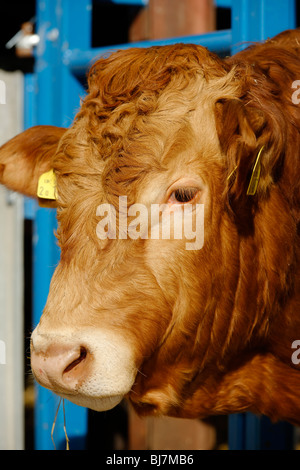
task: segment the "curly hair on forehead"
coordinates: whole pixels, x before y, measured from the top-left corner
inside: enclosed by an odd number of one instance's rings
[[[116,203],[119,195],[128,195],[128,204],[135,202],[135,194],[144,176],[162,169],[162,156],[175,135],[188,124],[190,113],[196,109],[202,100],[215,101],[218,94],[235,93],[236,80],[232,80],[232,72],[226,73],[227,64],[203,47],[191,44],[176,44],[171,46],[160,46],[148,48],[136,48],[114,52],[110,57],[99,59],[91,68],[88,77],[88,92],[77,115],[73,126],[64,137],[64,157],[60,163],[56,160],[56,169],[73,175],[76,182],[82,189],[88,183],[81,173],[80,169],[98,181],[110,203]],[[63,194],[71,194],[70,184],[64,189]]]
[[[91,68],[88,76],[89,98],[100,97],[104,108],[110,110],[123,103],[138,97],[141,93],[150,91],[159,93],[168,85],[174,76],[180,76],[183,80],[183,87],[193,76],[200,75],[206,78],[222,76],[225,72],[225,64],[214,54],[202,47],[192,44],[177,44],[169,46],[154,46],[146,49],[136,48],[114,52],[108,59],[99,59]]]
[[[102,162],[101,174],[104,185],[117,196],[125,192],[129,184],[132,190],[135,182],[156,166],[160,168],[160,157],[171,129],[177,129],[186,124],[186,115],[195,107],[198,100],[199,80],[205,82],[210,78],[217,78],[225,75],[225,65],[213,54],[200,46],[178,44],[165,47],[138,48],[115,52],[108,58],[98,60],[91,68],[88,77],[88,92],[76,117],[74,126],[68,137],[68,147],[70,152],[79,143],[82,149],[85,143],[89,160],[94,159]],[[219,61],[220,67],[216,66]],[[94,166],[92,161],[90,167]]]

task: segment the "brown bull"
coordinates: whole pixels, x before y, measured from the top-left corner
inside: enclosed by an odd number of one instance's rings
[[[189,418],[240,412],[248,410],[300,424],[300,266],[299,262],[300,164],[300,107],[297,90],[300,86],[300,32],[290,31],[224,61],[197,45],[178,45],[120,51],[96,62],[89,72],[88,93],[70,129],[40,126],[27,130],[0,148],[0,182],[31,197],[36,195],[39,177],[53,168],[56,180],[57,235],[62,257],[52,279],[48,300],[39,324],[32,335],[32,370],[39,383],[75,403],[97,410],[109,410],[127,396],[140,414],[162,414]],[[192,229],[175,236],[175,214],[182,216],[188,206],[193,227],[197,223],[198,208],[204,207],[201,223],[203,242],[190,246]],[[163,225],[163,217],[172,215],[170,236],[153,236],[153,227]],[[154,223],[149,211],[158,205],[162,209]],[[186,219],[177,219],[177,228],[183,229]],[[130,212],[133,206],[141,211]]]

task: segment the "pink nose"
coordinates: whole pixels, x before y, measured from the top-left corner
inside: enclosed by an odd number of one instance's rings
[[[88,366],[91,361],[91,356],[86,348],[82,346],[69,346],[58,344],[52,344],[43,350],[36,350],[32,342],[31,349],[31,366],[35,377],[40,384],[57,392],[75,393],[78,387],[84,380],[88,374]]]

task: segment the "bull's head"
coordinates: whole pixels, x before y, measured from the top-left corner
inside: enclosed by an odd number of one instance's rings
[[[276,44],[263,51],[265,63],[253,62],[223,61],[202,47],[181,45],[119,52],[93,66],[89,75],[89,90],[72,127],[67,130],[46,125],[29,129],[4,145],[0,151],[0,182],[29,196],[36,196],[39,177],[53,169],[58,223],[57,237],[62,254],[52,280],[48,300],[39,324],[31,335],[32,372],[41,384],[75,403],[97,410],[107,410],[127,396],[139,412],[191,417],[242,411],[248,409],[297,422],[300,418],[300,374],[291,358],[293,341],[300,339],[299,306],[299,242],[297,231],[299,216],[299,147],[300,112],[281,85],[287,69],[292,80],[300,77],[300,60],[295,58],[292,66]],[[170,235],[165,237],[154,227],[162,228],[164,216],[170,218]],[[162,212],[153,222],[151,210],[161,204]],[[271,58],[277,52],[282,62],[271,65]],[[186,230],[184,213],[189,214],[190,231]],[[181,236],[173,235],[177,227]]]

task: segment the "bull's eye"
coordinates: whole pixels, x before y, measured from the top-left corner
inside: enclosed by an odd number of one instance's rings
[[[179,188],[173,191],[170,196],[169,198],[169,202],[176,203],[187,203],[192,201],[195,197],[198,192],[198,188],[192,187],[186,187],[184,188]]]

